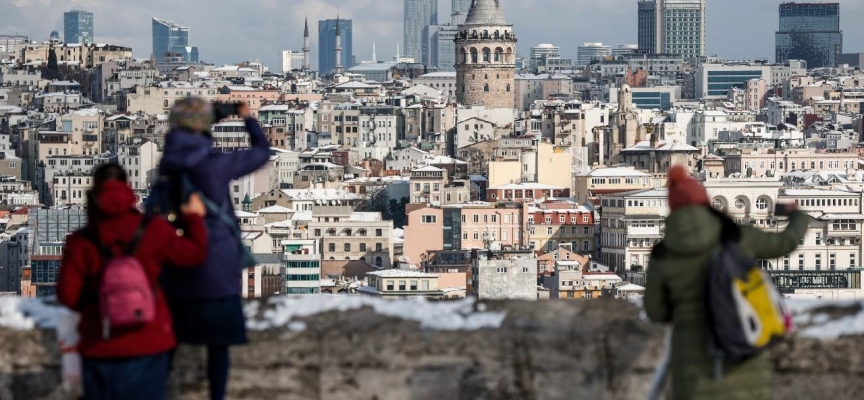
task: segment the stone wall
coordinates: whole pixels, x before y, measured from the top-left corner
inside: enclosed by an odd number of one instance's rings
[[[638,307],[629,303],[602,301],[492,302],[473,307],[507,315],[497,328],[462,331],[441,330],[441,324],[425,329],[409,315],[405,318],[394,317],[400,307],[415,307],[416,302],[365,303],[352,300],[353,304],[333,307],[348,311],[329,311],[310,302],[265,307],[247,306],[247,313],[255,317],[250,325],[265,329],[251,333],[252,344],[234,349],[229,399],[423,400],[456,399],[643,399],[663,351],[664,328],[642,321]],[[777,399],[858,399],[864,389],[864,336],[818,339],[796,335],[774,349]],[[0,399],[66,399],[60,388],[59,355],[52,330],[19,331],[0,328]],[[172,384],[172,399],[206,399],[203,350],[181,347]],[[827,324],[861,312],[860,304],[806,311],[820,318],[805,317],[800,320]],[[419,313],[433,314],[441,307],[422,303]],[[450,308],[470,321],[471,309]],[[453,319],[442,311],[442,321]],[[374,308],[355,309],[364,304]]]

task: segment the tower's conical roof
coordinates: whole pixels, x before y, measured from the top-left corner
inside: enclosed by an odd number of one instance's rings
[[[474,0],[469,10],[465,23],[467,25],[505,25],[507,24],[500,7],[499,0]]]
[[[305,20],[304,37],[305,38],[310,36],[309,34],[308,17]]]

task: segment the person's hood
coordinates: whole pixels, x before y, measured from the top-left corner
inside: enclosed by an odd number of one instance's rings
[[[172,130],[166,137],[163,155],[160,166],[161,169],[177,170],[190,168],[197,165],[206,159],[211,152],[212,140],[204,135],[193,134],[180,130]]]
[[[670,214],[665,223],[664,247],[673,254],[690,255],[709,251],[720,241],[722,230],[722,222],[714,212],[704,205],[695,205],[680,208]]]
[[[127,213],[135,208],[137,201],[136,196],[126,182],[118,181],[108,181],[103,183],[102,190],[97,199],[99,214],[104,217],[108,218]]]

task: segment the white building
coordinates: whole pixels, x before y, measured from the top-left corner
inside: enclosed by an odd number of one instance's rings
[[[282,64],[282,71],[285,73],[295,70],[302,70],[304,58],[304,54],[301,50],[301,52],[289,50],[284,50],[281,52]]]
[[[320,293],[321,269],[321,255],[319,245],[319,241],[315,239],[293,239],[283,241],[282,246],[284,250],[283,256],[285,260],[285,294],[315,294]]]
[[[518,252],[478,251],[478,258],[473,261],[472,270],[472,280],[475,296],[479,299],[487,299],[498,300],[507,299],[534,300],[538,299],[537,288],[537,261],[532,252]]]
[[[612,50],[611,46],[603,45],[603,43],[584,43],[583,46],[579,46],[577,49],[577,64],[581,66],[592,64],[592,61],[602,59],[612,55]]]
[[[122,144],[118,146],[118,161],[124,168],[127,172],[130,185],[134,190],[143,190],[148,189],[158,175],[158,166],[162,156],[157,144],[152,141],[146,140],[139,143]]]

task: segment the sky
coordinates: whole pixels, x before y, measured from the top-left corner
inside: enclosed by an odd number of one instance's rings
[[[354,50],[358,61],[371,59],[373,40],[377,45],[378,61],[395,56],[397,43],[402,41],[403,0],[214,0],[200,1],[154,0],[135,2],[124,0],[0,0],[0,34],[22,33],[34,40],[46,40],[53,29],[63,34],[63,11],[81,9],[94,12],[95,42],[132,46],[136,58],[149,58],[151,50],[151,20],[154,16],[190,26],[190,45],[198,46],[202,60],[219,65],[259,59],[274,71],[281,71],[281,50],[301,50],[303,43],[303,19],[308,16],[310,23],[313,69],[317,63],[317,21],[337,16],[354,20]],[[576,47],[585,42],[600,42],[611,45],[637,43],[637,0],[500,0],[505,16],[517,35],[520,55],[528,55],[530,47],[540,43],[551,43],[561,47],[562,56],[576,58]],[[707,54],[738,60],[774,58],[774,33],[779,25],[777,7],[781,0],[707,0]],[[864,0],[839,0],[841,7],[841,26],[844,31],[844,52],[864,52],[864,8]],[[439,0],[439,22],[449,22],[450,0]]]

